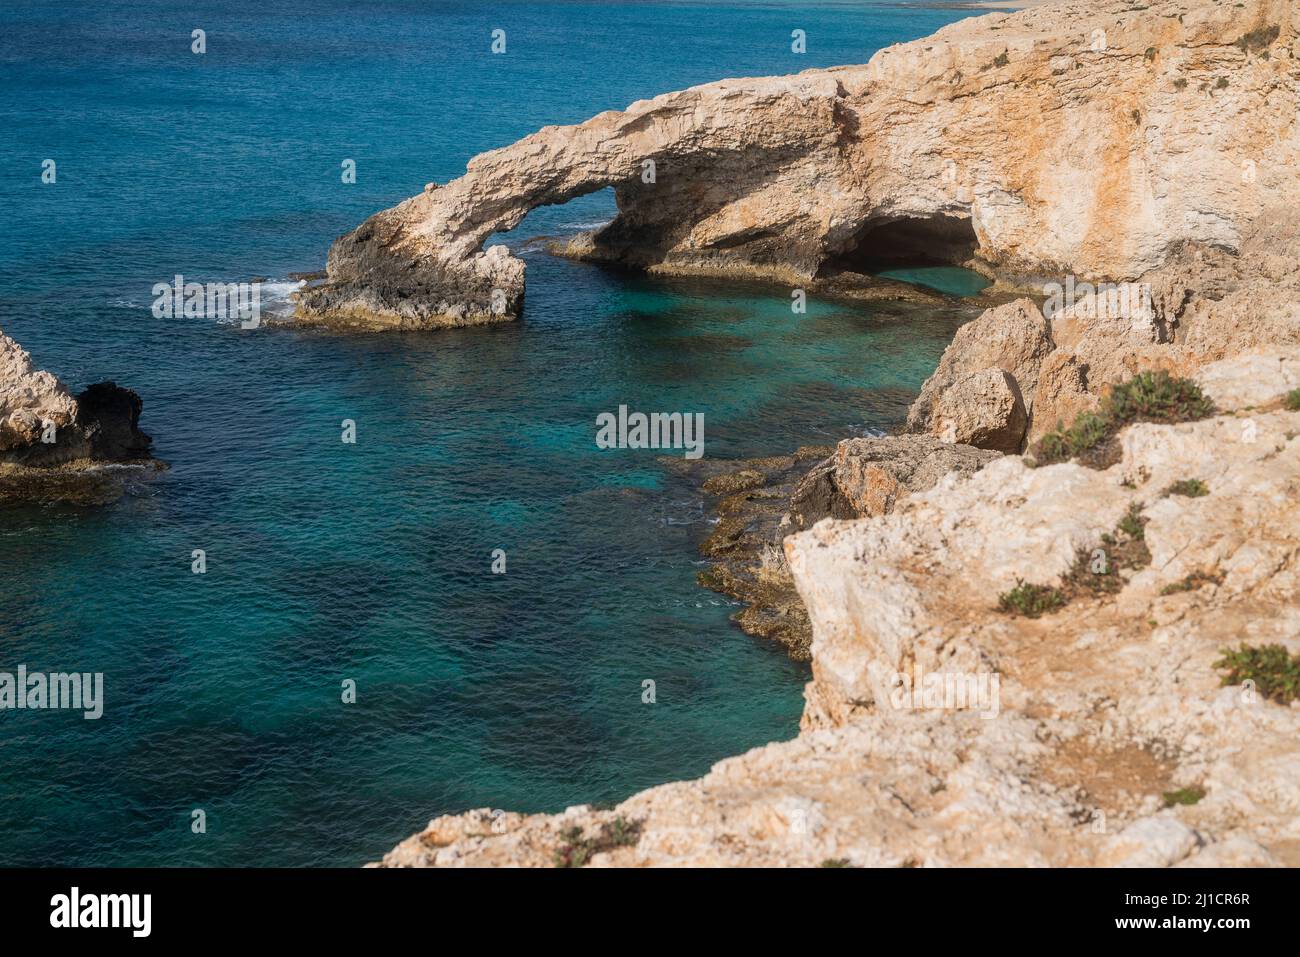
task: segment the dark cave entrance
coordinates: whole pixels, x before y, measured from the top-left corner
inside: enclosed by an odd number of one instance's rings
[[[975,256],[979,243],[970,218],[940,215],[926,218],[902,218],[869,221],[840,254],[831,258],[826,264],[829,268],[869,274],[890,268],[928,266],[963,266]]]

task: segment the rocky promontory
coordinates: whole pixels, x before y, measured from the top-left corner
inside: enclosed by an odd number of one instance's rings
[[[10,338],[0,332],[0,502],[102,504],[119,498],[129,477],[164,467],[151,456],[152,439],[138,428],[143,402],[137,394],[110,381],[93,384],[75,397],[52,373],[36,369],[29,354]]]

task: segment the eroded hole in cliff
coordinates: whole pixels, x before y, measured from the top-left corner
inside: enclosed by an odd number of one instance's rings
[[[825,269],[829,271],[845,270],[863,273],[872,273],[887,269],[914,266],[964,265],[972,259],[978,248],[979,242],[969,218],[943,215],[921,218],[909,217],[868,222],[840,254],[827,261]]]

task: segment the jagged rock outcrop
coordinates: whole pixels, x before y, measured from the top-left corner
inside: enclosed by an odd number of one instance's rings
[[[69,392],[52,374],[35,368],[28,353],[12,339],[0,333],[0,454],[12,454],[15,450],[28,448],[39,441],[46,422],[51,423],[56,429],[70,425],[76,414],[76,402]]]
[[[854,519],[887,514],[909,493],[930,489],[944,476],[951,473],[970,474],[995,458],[998,454],[964,445],[945,443],[930,437],[901,435],[850,439],[838,443],[832,456],[816,466],[802,479],[790,498],[788,515],[781,525],[785,534],[810,528],[823,518]]]
[[[122,471],[104,468],[113,464],[136,464],[153,471],[163,466],[151,457],[152,439],[138,428],[142,402],[137,394],[112,382],[95,383],[75,397],[52,373],[36,369],[28,353],[10,338],[0,332],[0,501],[48,502],[61,501],[79,504],[99,504],[118,498],[125,489]]]
[[[1057,425],[1069,425],[1079,413],[1096,410],[1105,391],[1112,385],[1147,369],[1164,369],[1183,376],[1224,357],[1259,348],[1300,343],[1300,218],[1291,211],[1270,208],[1245,234],[1239,254],[1189,245],[1166,265],[1102,296],[1092,292],[1066,308],[1055,309],[1050,295],[1042,303],[1051,320],[1028,297],[989,310],[960,328],[908,413],[907,429],[999,451],[1024,451]],[[1012,395],[1023,397],[1027,425]]]
[[[700,549],[713,563],[697,577],[701,585],[744,602],[746,607],[732,618],[746,633],[780,642],[794,660],[809,660],[812,635],[811,624],[785,560],[782,543],[786,536],[828,517],[855,518],[886,514],[911,492],[928,489],[950,472],[970,473],[996,457],[998,453],[941,442],[931,437],[906,435],[858,438],[841,441],[832,451],[817,447],[802,447],[795,454],[729,463],[704,463],[693,468],[713,472],[702,484],[703,491],[716,497],[717,524]]]
[[[1019,451],[1028,422],[1026,405],[1015,379],[1004,370],[995,368],[966,374],[955,381],[942,395],[936,405],[934,415],[936,432],[944,441],[1010,453]]]
[[[925,383],[909,411],[906,428],[909,432],[928,433],[943,437],[950,429],[937,413],[941,398],[956,382],[973,374],[1002,369],[1010,380],[1007,390],[1020,397],[1020,419],[1025,419],[1032,411],[1032,400],[1036,394],[1040,367],[1053,348],[1049,324],[1034,301],[1023,298],[988,310],[972,321],[960,327],[944,353],[935,372]],[[1013,446],[1008,451],[1018,451],[1018,446]]]
[[[325,281],[300,294],[299,320],[404,327],[456,325],[514,318],[522,305],[525,268],[502,246],[481,250],[488,237],[516,226],[530,209],[613,186],[620,214],[601,231],[573,242],[574,254],[665,272],[755,276],[812,289],[841,269],[861,270],[872,261],[924,255],[943,261],[976,260],[1000,275],[1076,274],[1111,280],[1133,279],[1164,264],[1185,244],[1235,251],[1266,203],[1294,206],[1300,195],[1296,40],[1300,12],[1290,0],[1244,0],[1240,4],[1162,0],[1136,6],[1121,0],[1087,0],[965,20],[924,39],[880,50],[866,65],[809,71],[788,77],[725,80],[641,101],[574,126],[550,127],[470,161],[465,175],[376,214],[331,247]]]
[[[1222,414],[1192,423],[1132,426],[1121,433],[1123,460],[1103,472],[1072,463],[1034,469],[1018,456],[998,457],[971,475],[951,475],[901,501],[891,513],[857,521],[829,519],[784,540],[790,567],[813,620],[813,669],[800,736],[722,761],[702,778],[644,790],[608,811],[580,805],[558,815],[523,815],[486,809],[438,818],[384,857],[385,866],[551,865],[582,860],[591,866],[768,865],[943,866],[947,865],[1260,866],[1300,864],[1300,703],[1287,706],[1240,685],[1223,687],[1216,660],[1228,645],[1277,643],[1300,653],[1300,415],[1281,400],[1300,380],[1300,347],[1224,359],[1198,373]],[[1110,536],[1133,509],[1141,516],[1147,559],[1120,572],[1113,589],[1074,595],[1066,608],[1034,618],[999,611],[999,597],[1020,582],[1065,585],[1082,556],[1118,547]],[[1172,482],[1201,478],[1208,492],[1193,498],[1168,492]]]

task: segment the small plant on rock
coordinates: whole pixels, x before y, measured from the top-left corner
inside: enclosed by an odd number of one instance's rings
[[[630,822],[620,816],[602,825],[597,834],[589,838],[584,836],[583,827],[575,825],[560,832],[564,843],[555,850],[553,857],[556,868],[577,868],[585,865],[597,854],[621,847],[634,845],[640,840],[641,825],[639,821]]]
[[[1300,411],[1300,389],[1295,389],[1287,393],[1283,399],[1283,407],[1289,411]]]
[[[1292,656],[1283,645],[1277,644],[1252,647],[1243,643],[1237,650],[1224,649],[1220,660],[1214,665],[1215,669],[1228,671],[1221,680],[1221,685],[1237,685],[1251,680],[1258,693],[1285,706],[1300,697],[1300,655]]]
[[[1017,586],[999,597],[998,609],[1005,613],[1020,615],[1029,618],[1037,618],[1060,609],[1067,603],[1068,599],[1061,591],[1052,587],[1027,583],[1017,579]]]
[[[1141,513],[1142,504],[1134,502],[1130,507],[1113,532],[1101,535],[1101,548],[1092,550],[1080,549],[1077,553],[1075,562],[1064,581],[1067,596],[1072,598],[1080,594],[1097,596],[1118,593],[1126,582],[1120,575],[1120,569],[1138,569],[1150,564],[1151,556],[1145,541],[1145,527],[1147,520]]]
[[[1177,805],[1189,806],[1197,804],[1206,794],[1203,788],[1196,786],[1170,791],[1163,794],[1164,807],[1168,808]]]
[[[1145,537],[1145,527],[1147,520],[1142,514],[1142,504],[1136,502],[1131,504],[1128,510],[1117,526],[1117,530],[1132,541],[1143,541]]]
[[[1219,584],[1222,580],[1222,575],[1195,571],[1179,581],[1165,586],[1161,589],[1160,595],[1166,596],[1195,590],[1207,584]]]
[[[1129,380],[1113,387],[1104,404],[1105,417],[1115,427],[1141,421],[1168,423],[1198,420],[1212,415],[1216,409],[1193,380],[1171,377],[1165,370],[1141,372]]]
[[[1068,429],[1058,424],[1058,428],[1040,439],[1034,456],[1041,465],[1070,460],[1098,445],[1109,435],[1110,427],[1106,419],[1096,413],[1080,413]]]
[[[1040,439],[1032,452],[1036,464],[1050,464],[1077,458],[1085,465],[1105,468],[1118,460],[1118,448],[1113,438],[1123,426],[1142,421],[1164,424],[1202,419],[1215,413],[1214,405],[1192,380],[1173,377],[1162,371],[1141,373],[1126,382],[1114,386],[1103,401],[1099,411],[1080,413],[1069,428],[1061,425]]]
[[[1176,495],[1186,497],[1202,497],[1209,494],[1208,486],[1201,479],[1184,479],[1174,483],[1165,489],[1164,496]]]

